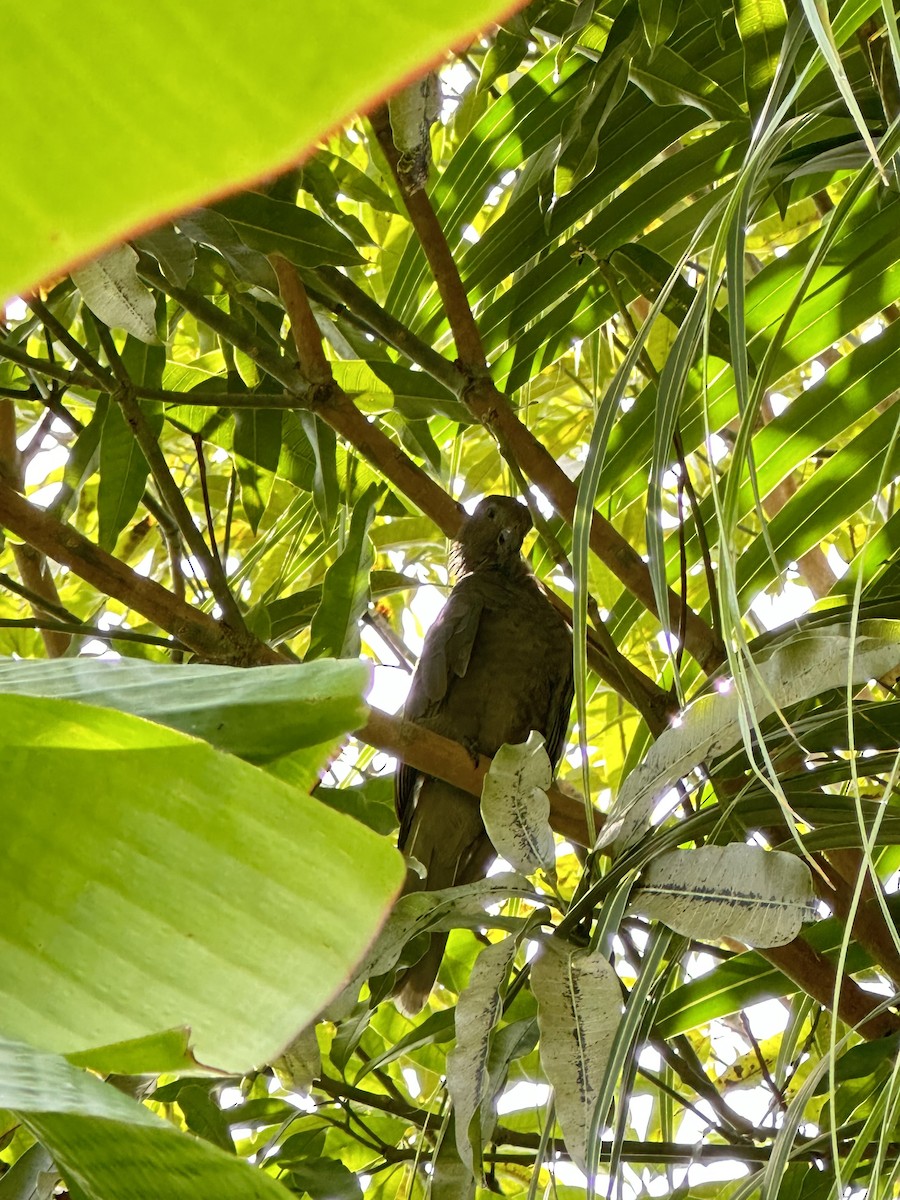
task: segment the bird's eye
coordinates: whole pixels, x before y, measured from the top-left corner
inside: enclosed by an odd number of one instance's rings
[[[508,539],[508,535],[506,531],[502,530],[499,534],[497,539],[498,545],[504,545]]]

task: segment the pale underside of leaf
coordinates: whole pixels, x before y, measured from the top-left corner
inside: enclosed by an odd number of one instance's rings
[[[727,937],[752,946],[764,948],[785,945],[798,935],[803,923],[814,918],[812,878],[808,866],[796,855],[738,843],[726,846],[709,846],[673,851],[653,859],[633,895],[632,910],[657,919],[684,936],[715,942]]]
[[[152,344],[158,341],[155,324],[155,302],[149,290],[138,278],[136,267],[138,255],[130,246],[123,245],[110,250],[100,257],[72,271],[72,278],[81,293],[85,303],[92,312],[109,326],[123,329],[145,343]]]
[[[487,832],[498,854],[524,875],[540,869],[552,870],[556,850],[549,822],[550,806],[547,791],[552,781],[552,767],[540,734],[533,730],[524,744],[500,746],[482,786],[481,811]]]
[[[550,939],[532,964],[532,987],[538,1002],[541,1037],[541,1063],[553,1088],[557,1114],[569,1152],[582,1171],[587,1169],[588,1137],[593,1113],[621,1015],[621,993],[618,978],[611,964],[604,957],[556,945],[557,939]]]
[[[860,621],[855,642],[844,627],[836,626],[802,633],[777,646],[765,660],[757,664],[758,677],[750,677],[749,701],[757,720],[822,692],[847,685],[851,664],[853,686],[887,675],[900,661],[900,620]],[[603,847],[615,843],[626,847],[641,835],[657,802],[676,781],[705,761],[725,753],[741,742],[744,699],[730,680],[722,680],[717,690],[691,703],[675,725],[664,731],[648,752],[643,762],[627,776],[596,845]]]
[[[456,1044],[447,1061],[447,1084],[454,1107],[456,1141],[461,1160],[475,1173],[472,1140],[472,1126],[475,1116],[481,1114],[481,1125],[490,1114],[482,1111],[491,1102],[489,1060],[492,1033],[498,1021],[502,1007],[501,987],[506,978],[516,947],[515,938],[507,938],[489,946],[480,954],[473,967],[467,987],[460,995],[456,1011]]]

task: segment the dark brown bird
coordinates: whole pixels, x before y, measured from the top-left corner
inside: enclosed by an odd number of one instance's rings
[[[568,626],[544,595],[521,554],[522,541],[532,525],[527,508],[508,496],[487,496],[463,524],[456,550],[461,577],[427,635],[403,714],[409,720],[465,745],[474,754],[494,755],[503,743],[523,743],[533,729],[543,734],[554,771],[564,749],[573,694],[572,641]],[[484,877],[495,853],[485,831],[475,797],[401,763],[395,776],[395,800],[400,823],[399,848],[425,866],[424,879],[410,869],[404,891],[431,890],[470,883]],[[433,934],[426,954],[399,978],[395,994],[400,1008],[410,1015],[418,1012],[428,999],[442,959],[447,934]]]

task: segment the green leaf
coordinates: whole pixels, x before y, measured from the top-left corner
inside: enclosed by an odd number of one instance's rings
[[[111,1045],[68,1054],[66,1059],[74,1065],[85,1067],[99,1074],[105,1075],[109,1074],[138,1075],[144,1073],[163,1073],[191,1071],[202,1069],[190,1049],[191,1032],[186,1026]]]
[[[283,413],[277,410],[249,409],[235,409],[234,414],[234,429],[232,446],[237,458],[237,467],[241,490],[241,502],[252,530],[256,533],[273,487],[274,477],[280,459]]]
[[[118,403],[113,399],[109,405],[103,425],[100,440],[100,480],[97,499],[100,545],[110,551],[114,549],[118,536],[134,515],[145,488],[149,467],[132,428],[126,420]],[[121,359],[134,385],[161,388],[165,359],[165,348],[149,344],[129,335],[121,352]],[[158,438],[163,428],[162,404],[153,401],[137,400],[149,428]]]
[[[367,710],[360,696],[370,676],[365,663],[325,661],[252,670],[195,663],[180,665],[136,661],[47,660],[6,660],[0,660],[0,693],[52,697],[117,709],[204,740],[219,749],[260,764],[302,748],[314,748],[364,724]]]
[[[192,278],[196,261],[196,250],[190,238],[179,232],[171,225],[163,225],[135,240],[136,247],[153,255],[156,259],[165,278],[178,287],[187,287]]]
[[[638,294],[642,295],[652,303],[657,299],[673,272],[673,267],[663,257],[644,245],[637,243],[633,245],[620,247],[611,254],[610,261],[622,274]],[[696,290],[679,275],[662,310],[663,314],[678,327],[682,325],[697,295]],[[725,361],[731,361],[731,349],[727,322],[718,311],[713,310],[709,324],[708,343],[711,352]]]
[[[227,218],[247,246],[264,254],[279,253],[298,266],[313,267],[324,265],[355,265],[362,261],[352,242],[331,225],[311,211],[249,191],[219,203],[216,210]]]
[[[750,114],[757,116],[775,75],[786,24],[786,15],[783,0],[737,0],[735,7],[736,24],[743,47],[743,71],[745,94]]]
[[[17,52],[9,58],[6,85],[10,95],[29,96],[5,141],[6,185],[0,188],[0,296],[9,297],[162,215],[196,206],[202,199],[271,174],[285,163],[296,162],[318,137],[365,104],[495,19],[505,10],[496,0],[425,0],[412,7],[372,6],[359,0],[339,5],[318,0],[302,5],[261,9],[249,23],[245,6],[235,0],[206,0],[188,15],[178,0],[163,0],[144,13],[138,29],[107,18],[107,7],[92,0],[76,8],[62,0],[49,0],[38,13],[19,6],[11,15],[5,34]],[[202,136],[191,140],[191,153],[185,153],[185,131],[195,128],[198,113],[204,113]],[[62,113],[72,136],[52,137]],[[35,180],[65,180],[69,185],[38,188]],[[91,86],[73,86],[72,69]],[[291,69],[285,69],[285,47],[291,50]],[[165,122],[160,121],[160,98],[164,96]],[[39,76],[44,82],[36,93],[31,85]],[[93,31],[89,40],[83,37],[86,21]],[[77,180],[72,177],[72,161],[78,162]]]
[[[325,575],[322,588],[322,600],[311,622],[310,641],[306,661],[327,655],[338,657],[355,657],[360,652],[359,620],[367,606],[370,592],[369,577],[375,554],[367,531],[374,517],[376,490],[374,486],[367,490],[354,508],[345,546]]]
[[[0,848],[0,904],[16,937],[0,949],[0,1026],[5,1034],[57,1052],[71,1053],[189,1025],[196,1058],[205,1064],[240,1073],[273,1058],[340,988],[370,941],[402,879],[402,861],[381,837],[254,767],[163,727],[117,712],[62,700],[0,696],[0,740],[5,766],[2,821],[17,833]],[[310,773],[324,766],[335,742],[308,750]],[[178,888],[178,905],[166,902],[167,891]]]
[[[356,1175],[352,1173],[341,1162],[322,1157],[318,1162],[309,1161],[295,1164],[290,1171],[291,1193],[300,1195],[308,1194],[311,1200],[362,1200],[362,1192]]]
[[[271,638],[276,641],[288,640],[307,627],[322,602],[322,585],[315,586],[270,602],[267,606],[270,622]],[[370,575],[370,591],[373,599],[418,587],[418,582],[397,572],[377,570]]]
[[[111,327],[123,329],[143,342],[153,344],[158,342],[155,321],[156,306],[153,296],[137,276],[137,255],[131,247],[123,245],[108,251],[101,257],[72,270],[72,278],[81,293],[85,303],[94,315]]]
[[[323,530],[327,535],[333,526],[338,504],[339,488],[337,473],[337,440],[334,431],[312,412],[300,412],[298,416],[309,441],[315,461],[315,471],[313,479],[313,497]]]
[[[801,991],[800,985],[789,979],[756,952],[752,951],[734,956],[702,976],[678,987],[664,997],[659,1006],[653,1028],[655,1034],[667,1039],[690,1030],[716,1018],[739,1012],[760,1000],[793,995]],[[840,949],[844,933],[843,923],[835,917],[817,923],[805,932],[804,938],[817,951],[833,960]],[[862,947],[851,939],[844,967],[845,973],[851,975],[871,966],[871,959]],[[889,897],[891,917],[896,921],[900,908],[895,897]]]
[[[640,0],[640,13],[645,36],[651,51],[666,42],[676,27],[681,6],[681,0]]]
[[[698,108],[712,119],[722,121],[746,120],[746,116],[730,95],[709,77],[694,67],[668,46],[658,46],[652,56],[637,55],[632,61],[630,72],[631,78],[656,105],[685,105]]]

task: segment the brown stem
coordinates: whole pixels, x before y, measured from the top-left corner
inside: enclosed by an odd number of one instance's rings
[[[0,481],[0,523],[16,536],[51,559],[67,567],[102,593],[117,599],[172,635],[206,661],[242,666],[284,663],[284,657],[246,632],[239,631],[184,602],[154,581],[139,574],[73,529],[27,501],[6,483]]]
[[[33,357],[16,345],[6,341],[0,341],[0,356],[28,370],[33,370],[41,374],[57,380],[69,386],[78,386],[94,391],[98,390],[98,382],[91,374],[83,370],[65,368],[47,359]]]
[[[446,781],[476,797],[480,797],[484,779],[491,764],[491,759],[480,755],[478,765],[474,765],[469,751],[459,744],[415,724],[372,708],[366,725],[355,733],[356,738],[398,758],[418,770]],[[554,786],[548,791],[551,807],[550,823],[556,833],[579,845],[589,846],[583,799],[566,793]],[[596,812],[595,820],[599,830],[605,817]]]
[[[759,951],[761,955],[797,984],[809,995],[826,1009],[830,1010],[834,1002],[837,977],[836,967],[829,959],[816,950],[801,936],[786,945]],[[838,1015],[847,1026],[858,1026],[858,1032],[867,1039],[872,1040],[896,1032],[900,1029],[900,1018],[890,1012],[874,1013],[883,999],[867,992],[848,976],[844,976],[838,997]]]
[[[393,142],[388,106],[384,105],[372,112],[370,119],[378,143],[388,163],[434,277],[454,340],[459,360],[466,369],[478,375],[487,375],[487,366],[482,341],[455,261],[425,188],[410,190],[399,167],[400,155]]]
[[[836,914],[845,924],[849,917],[858,876],[861,871],[865,876],[859,904],[853,922],[853,934],[876,962],[885,969],[895,986],[900,988],[900,954],[886,922],[862,853],[854,849],[835,849],[828,852],[827,859],[833,870],[831,874],[834,892],[830,900]]]
[[[291,330],[303,375],[312,384],[333,382],[333,371],[323,350],[322,336],[309,303],[305,287],[296,268],[282,256],[276,254],[269,257],[276,274],[283,303],[291,321]]]
[[[30,597],[32,607],[47,655],[50,659],[63,656],[69,648],[71,637],[59,629],[44,627],[45,623],[41,618],[53,618],[53,609],[61,607],[56,585],[45,559],[35,548],[27,544],[13,543],[12,551],[22,582]],[[16,415],[14,401],[0,399],[0,480],[6,480],[17,492],[23,489],[23,459],[17,447],[16,434]],[[47,601],[46,608],[41,603],[42,599]]]
[[[96,387],[101,390],[113,390],[115,381],[91,353],[87,350],[37,297],[32,297],[27,302],[30,309],[41,321],[49,334],[63,345],[69,352],[94,378]]]
[[[246,627],[240,609],[229,588],[222,565],[214,548],[210,549],[196,525],[180,489],[175,481],[159,443],[148,423],[144,411],[135,398],[130,377],[118,353],[109,330],[101,323],[97,323],[97,332],[118,383],[112,397],[118,403],[139,447],[143,453],[162,499],[175,520],[184,539],[201,568],[226,621],[238,632],[246,633]]]
[[[420,366],[424,371],[456,394],[465,383],[465,377],[457,366],[419,338],[381,306],[347,276],[333,267],[321,267],[315,273],[315,278],[327,292],[339,302],[344,311],[354,316],[363,327],[400,352],[410,361]]]
[[[60,631],[67,634],[109,642],[124,641],[156,646],[174,651],[187,649],[174,640],[120,628],[106,629],[77,621],[65,621],[35,617],[20,619],[0,619],[0,628],[29,628],[44,631]]]

